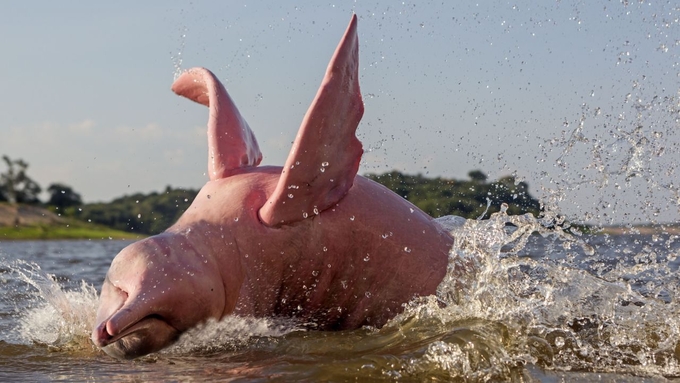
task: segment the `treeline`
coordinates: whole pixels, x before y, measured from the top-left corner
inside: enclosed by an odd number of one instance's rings
[[[28,164],[21,159],[13,160],[6,155],[3,155],[2,159],[6,166],[6,170],[0,174],[0,202],[19,203],[34,205],[44,205],[59,208],[65,208],[71,206],[77,206],[82,204],[82,197],[70,187],[59,183],[50,184],[46,190],[50,196],[47,202],[43,203],[38,197],[42,191],[42,187],[27,174]]]
[[[427,178],[421,175],[408,175],[395,171],[378,175],[369,173],[366,177],[382,184],[409,201],[431,216],[436,217],[448,215],[456,215],[468,218],[478,218],[486,211],[486,217],[495,212],[499,211],[502,203],[508,203],[508,214],[523,214],[529,212],[538,215],[541,203],[529,194],[527,182],[517,182],[513,176],[504,177],[494,182],[487,183],[485,174],[478,170],[468,172],[469,180],[458,180],[442,178]]]
[[[139,193],[118,198],[108,203],[97,203],[64,209],[61,214],[82,220],[104,225],[119,230],[144,234],[158,234],[174,224],[181,215],[190,205],[199,190],[174,188],[167,186],[165,191],[146,194]]]
[[[58,183],[50,185],[47,189],[50,195],[49,201],[43,202],[37,197],[42,190],[39,185],[26,174],[28,164],[21,160],[13,160],[3,155],[3,160],[7,166],[7,170],[0,174],[0,201],[42,205],[66,217],[72,217],[88,222],[104,225],[114,229],[142,234],[157,234],[171,226],[190,205],[197,194],[198,190],[167,187],[163,192],[139,193],[118,198],[108,203],[83,204],[81,196],[68,186]],[[486,217],[499,210],[502,203],[508,203],[508,214],[522,214],[530,212],[537,216],[541,208],[539,202],[529,194],[528,185],[524,182],[517,182],[514,177],[504,177],[494,182],[488,182],[485,174],[478,170],[468,172],[469,180],[457,180],[438,177],[428,178],[421,175],[409,175],[394,171],[382,174],[369,174],[365,176],[384,185],[432,216],[456,215],[468,218],[478,218],[486,212]]]
[[[470,180],[457,180],[441,178],[427,178],[421,175],[408,175],[395,171],[379,175],[371,174],[366,176],[384,185],[410,201],[433,217],[453,214],[469,218],[477,218],[485,212],[490,201],[490,205],[486,216],[499,210],[502,203],[509,204],[508,214],[520,214],[531,212],[537,215],[540,209],[540,203],[529,194],[527,183],[515,181],[514,177],[505,177],[487,184],[485,175],[479,171],[469,172]],[[105,225],[116,229],[146,234],[158,234],[173,224],[190,205],[199,191],[191,189],[174,189],[169,186],[162,193],[136,194],[119,198],[109,203],[88,204],[83,206],[65,209],[62,214]]]
[[[50,184],[46,190],[50,196],[45,202],[41,201],[39,197],[43,189],[39,184],[28,175],[28,163],[21,159],[12,159],[5,155],[1,157],[6,169],[0,173],[0,201],[12,204],[18,203],[44,207],[64,217],[76,218],[83,221],[107,226],[118,230],[143,234],[155,234],[163,231],[173,224],[192,202],[198,191],[189,189],[174,189],[169,186],[161,193],[154,192],[146,195],[140,193],[119,198],[107,203],[84,204],[81,195],[73,190],[70,186],[59,183]]]

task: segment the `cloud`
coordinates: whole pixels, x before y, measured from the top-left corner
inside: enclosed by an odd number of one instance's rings
[[[38,153],[44,154],[46,149],[54,153],[55,148],[65,148],[82,138],[90,135],[96,125],[95,120],[87,119],[80,122],[68,124],[64,124],[48,121],[44,121],[40,123],[29,126],[24,126],[20,127],[16,126],[9,128],[3,135],[2,143],[0,146],[0,153],[5,154],[14,153],[15,157],[17,151],[20,151],[19,155]]]
[[[89,135],[92,131],[92,128],[96,125],[93,119],[86,119],[78,123],[75,123],[68,125],[68,130],[70,133],[81,134],[85,134]]]
[[[184,149],[180,148],[175,148],[177,149],[169,150],[165,150],[163,154],[163,158],[168,162],[176,165],[179,164],[183,164],[185,161],[186,156],[185,151]]]
[[[115,137],[126,141],[130,139],[149,141],[156,141],[162,139],[165,133],[158,123],[150,123],[140,128],[140,127],[119,126],[114,129]]]

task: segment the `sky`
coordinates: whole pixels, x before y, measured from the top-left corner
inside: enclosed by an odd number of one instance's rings
[[[105,201],[136,192],[162,191],[166,186],[200,188],[207,180],[206,108],[174,95],[169,88],[178,72],[196,66],[208,67],[220,78],[258,138],[265,164],[283,165],[304,114],[315,94],[329,60],[352,14],[357,13],[360,50],[360,80],[366,111],[357,133],[365,150],[359,174],[397,170],[411,174],[466,179],[468,171],[480,169],[491,179],[512,175],[528,183],[533,196],[539,197],[549,208],[576,221],[599,223],[677,222],[680,211],[680,172],[676,164],[680,150],[680,8],[675,2],[605,1],[492,1],[482,2],[402,1],[231,1],[61,2],[37,1],[3,2],[0,6],[0,79],[0,154],[29,163],[28,174],[44,188],[56,181],[70,186],[88,202]]]

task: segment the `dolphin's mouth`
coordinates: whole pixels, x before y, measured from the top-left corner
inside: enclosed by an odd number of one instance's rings
[[[94,343],[110,356],[120,359],[132,359],[158,351],[168,346],[176,341],[181,332],[169,324],[158,315],[153,315],[146,317],[123,330],[114,336],[111,336],[106,329],[107,322],[100,323],[92,337]]]

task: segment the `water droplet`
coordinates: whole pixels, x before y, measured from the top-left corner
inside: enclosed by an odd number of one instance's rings
[[[314,207],[313,212],[316,216],[317,215],[319,214],[319,211],[317,207]]]
[[[234,220],[236,222],[240,221],[239,220],[239,217],[235,217]]]
[[[141,214],[138,214],[137,217],[139,219],[141,219]]]
[[[313,272],[312,270],[312,275],[316,277],[317,276],[319,275],[319,271],[314,270]]]
[[[323,167],[328,167],[329,165],[329,163],[328,162],[324,162],[320,165]]]
[[[288,194],[288,198],[292,199],[293,197],[294,199],[294,195],[292,194]]]
[[[347,289],[348,285],[347,281],[346,280],[342,280],[341,283],[343,289]]]
[[[350,218],[350,221],[354,221],[355,220],[355,216],[353,214]]]
[[[302,217],[306,219],[308,217],[308,213],[304,212],[303,211]]]
[[[558,348],[560,348],[564,346],[565,345],[565,341],[563,337],[559,336],[554,339],[555,345]]]
[[[407,253],[410,253],[412,250],[408,247],[404,247],[404,251]]]
[[[327,252],[328,250],[326,246],[324,246],[323,249],[324,252]]]
[[[370,298],[372,294],[370,292],[366,291],[365,294],[366,297],[369,298]]]

